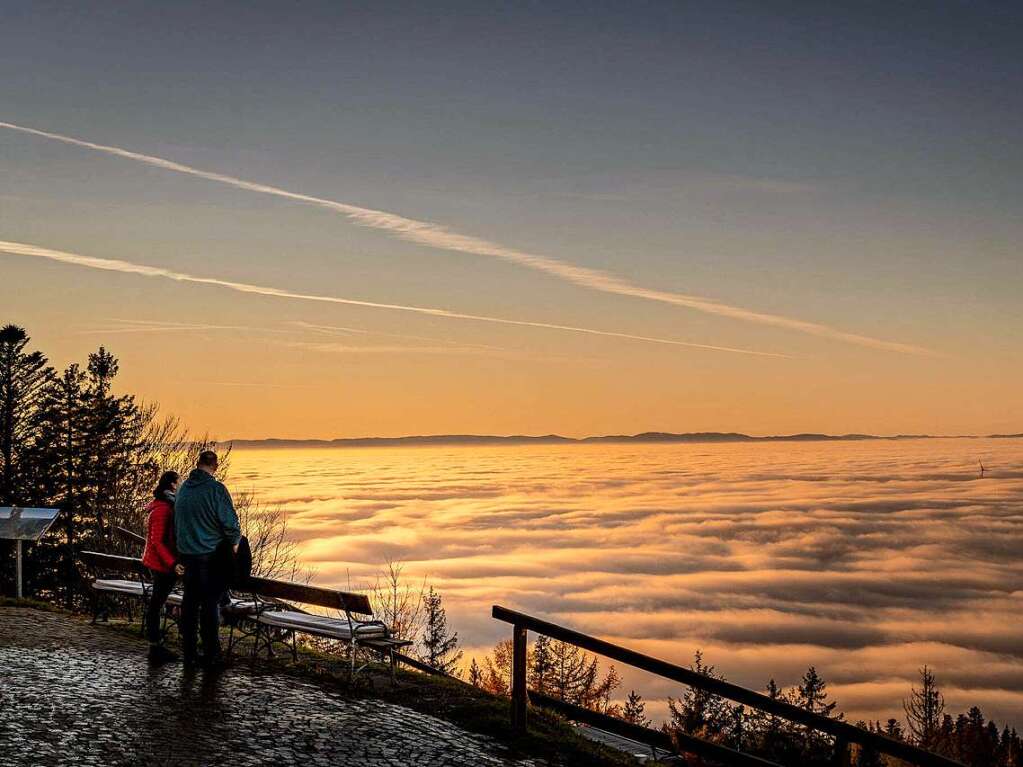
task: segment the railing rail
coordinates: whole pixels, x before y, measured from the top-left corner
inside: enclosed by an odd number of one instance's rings
[[[526,643],[528,630],[547,636],[676,682],[749,706],[835,737],[837,750],[847,749],[848,744],[855,744],[875,752],[895,757],[920,767],[964,767],[960,762],[855,726],[846,722],[828,718],[729,682],[700,674],[692,670],[526,614],[495,605],[492,609],[493,618],[513,625],[512,714],[513,725],[522,729],[525,725],[528,696],[526,688]]]

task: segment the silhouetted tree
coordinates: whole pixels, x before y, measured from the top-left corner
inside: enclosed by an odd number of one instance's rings
[[[944,698],[937,686],[935,676],[926,665],[919,670],[921,681],[921,689],[911,688],[910,699],[902,701],[910,734],[915,743],[928,750],[935,745],[944,712],[945,704]]]
[[[425,625],[421,641],[420,656],[425,663],[448,674],[455,673],[463,654],[458,648],[458,633],[449,633],[445,609],[442,603],[442,597],[431,585],[423,598],[425,617]]]
[[[388,561],[386,570],[379,574],[373,589],[373,602],[381,619],[389,628],[393,636],[400,639],[415,640],[420,634],[423,623],[423,605],[425,589],[425,581],[418,587],[411,585],[403,576],[404,565],[399,562]]]
[[[651,721],[645,714],[645,704],[641,696],[635,690],[631,690],[622,709],[621,717],[623,720],[632,724],[645,727],[650,725]]]
[[[508,696],[510,692],[510,684],[512,668],[513,644],[511,639],[501,641],[495,646],[492,657],[488,655],[484,660],[484,667],[482,679],[482,688],[496,695]]]
[[[688,687],[679,699],[669,698],[668,703],[671,718],[667,726],[669,732],[674,730],[716,741],[720,741],[724,732],[732,721],[731,708],[724,699],[705,690]],[[702,651],[698,650],[694,656],[694,662],[688,667],[694,672],[715,679],[724,679],[712,666],[704,663]]]
[[[529,660],[530,664],[529,675],[531,688],[543,694],[551,695],[550,684],[553,661],[551,651],[551,639],[544,635],[539,635],[532,648]]]
[[[794,754],[798,753],[793,736],[793,729],[789,722],[771,713],[755,709],[749,715],[752,739],[754,744],[753,751],[769,760],[784,763],[790,760]],[[768,698],[778,702],[791,702],[790,696],[783,691],[772,677],[768,683],[765,691]]]
[[[818,715],[831,718],[842,719],[842,714],[833,714],[838,702],[828,700],[827,685],[814,666],[810,666],[795,689],[793,697],[793,704]],[[831,760],[834,745],[831,738],[810,727],[805,727],[802,732],[803,736],[803,759],[805,764],[824,764]]]
[[[15,325],[7,325],[0,329],[0,506],[26,505],[40,500],[30,495],[30,489],[34,483],[25,473],[29,468],[24,460],[24,454],[33,437],[34,421],[33,416],[39,408],[45,387],[53,372],[48,366],[46,357],[40,351],[26,351],[30,340],[24,329]]]
[[[468,682],[472,685],[478,688],[483,688],[484,684],[484,680],[483,673],[474,657],[472,657],[468,673]]]

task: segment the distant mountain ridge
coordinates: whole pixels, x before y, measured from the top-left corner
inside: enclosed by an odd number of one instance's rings
[[[574,444],[603,443],[729,443],[752,442],[812,442],[968,438],[985,438],[979,435],[957,435],[949,436],[913,434],[886,436],[854,433],[838,435],[803,433],[786,435],[755,436],[734,432],[692,432],[688,433],[644,432],[632,435],[609,435],[574,438],[554,434],[544,435],[464,435],[452,434],[391,437],[375,437],[324,439],[284,439],[274,438],[250,440],[229,440],[236,447],[278,448],[283,447],[379,447],[449,445]],[[1023,438],[1023,433],[986,435],[986,438],[1013,439]]]

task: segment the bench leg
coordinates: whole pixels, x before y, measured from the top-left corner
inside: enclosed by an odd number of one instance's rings
[[[391,680],[392,686],[396,685],[396,673],[397,663],[394,652],[393,647],[388,651],[390,670]]]
[[[297,662],[298,659],[297,654],[297,632],[293,630],[291,633],[292,643],[292,650],[293,662]]]

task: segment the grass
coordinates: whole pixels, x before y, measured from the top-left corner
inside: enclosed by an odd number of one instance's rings
[[[396,679],[392,685],[389,666],[372,662],[354,680],[350,679],[348,661],[338,655],[300,644],[297,663],[292,661],[289,648],[269,660],[264,656],[253,662],[249,662],[249,639],[236,644],[235,662],[259,673],[283,674],[315,682],[340,695],[351,697],[369,697],[399,705],[452,722],[466,730],[492,738],[509,749],[510,755],[519,758],[538,758],[553,766],[634,767],[639,763],[631,756],[594,742],[581,735],[564,719],[550,712],[532,708],[529,713],[529,725],[525,733],[516,732],[510,725],[508,699],[490,694],[454,678],[437,676],[399,668]],[[66,612],[61,608],[38,600],[0,598],[0,606],[33,608],[55,612]],[[139,624],[118,620],[98,624],[139,639],[142,652]]]
[[[62,609],[48,602],[43,601],[30,598],[20,598],[0,596],[0,607],[19,607],[30,608],[50,612],[64,612]]]

